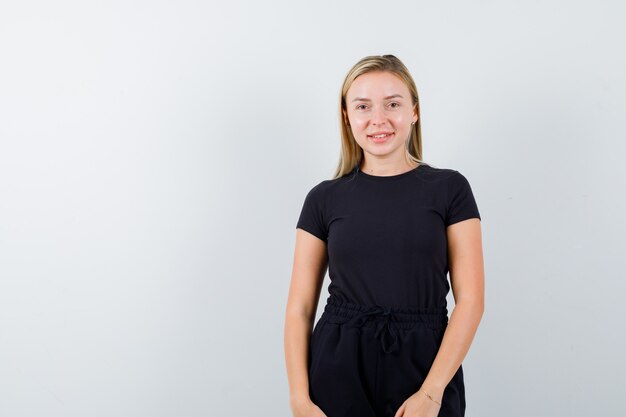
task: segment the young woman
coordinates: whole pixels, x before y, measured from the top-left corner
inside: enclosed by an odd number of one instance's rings
[[[393,55],[363,57],[347,74],[341,92],[342,145],[340,162],[333,178],[318,183],[306,195],[297,225],[294,260],[285,321],[285,353],[290,392],[290,405],[294,417],[463,417],[466,407],[462,361],[467,353],[483,314],[484,284],[480,215],[468,180],[457,170],[434,167],[422,161],[419,100],[414,81],[403,63]],[[323,281],[327,268],[330,276],[329,296],[319,321],[313,326]],[[448,320],[446,298],[451,287],[456,304]]]

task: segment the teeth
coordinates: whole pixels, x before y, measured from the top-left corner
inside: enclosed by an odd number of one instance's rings
[[[380,134],[382,135],[378,135],[372,136],[375,138],[382,138],[388,136],[388,134]]]

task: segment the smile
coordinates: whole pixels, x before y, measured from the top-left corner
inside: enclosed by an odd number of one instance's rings
[[[393,136],[395,134],[392,132],[390,133],[384,133],[373,135],[367,135],[368,137],[369,138],[375,142],[382,142],[389,138]]]

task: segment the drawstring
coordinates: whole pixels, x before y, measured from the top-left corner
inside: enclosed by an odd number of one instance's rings
[[[368,316],[382,316],[383,320],[377,325],[375,336],[380,339],[383,350],[387,353],[390,353],[398,349],[399,341],[398,328],[392,320],[393,315],[390,307],[377,305],[367,310],[359,313],[349,320],[346,324],[350,324],[356,326],[362,326],[367,320]],[[392,340],[391,344],[389,344],[386,336],[388,335]]]

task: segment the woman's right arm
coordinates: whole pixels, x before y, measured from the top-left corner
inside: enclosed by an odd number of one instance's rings
[[[293,265],[285,318],[284,337],[284,345],[286,365],[290,392],[290,403],[294,416],[325,416],[312,402],[309,395],[308,365],[309,343],[321,290],[328,264],[326,247],[326,243],[303,229],[297,228]]]

